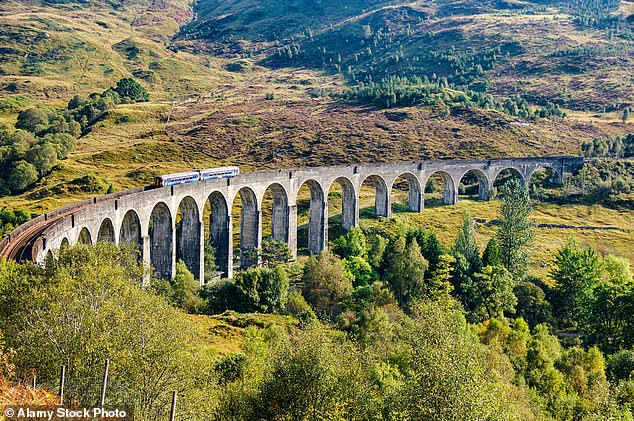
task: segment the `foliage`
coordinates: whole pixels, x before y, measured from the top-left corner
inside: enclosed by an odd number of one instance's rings
[[[592,291],[601,278],[601,260],[599,255],[593,248],[581,249],[573,238],[569,238],[567,243],[555,253],[554,266],[550,274],[556,284],[556,301],[557,315],[561,320],[575,323],[580,326],[586,322],[588,315],[587,310],[592,299]]]
[[[496,234],[496,238],[500,251],[502,263],[516,280],[520,280],[527,274],[529,261],[528,248],[532,243],[534,238],[533,225],[528,219],[532,208],[528,187],[520,184],[519,180],[513,178],[502,186],[500,193],[502,200],[500,211],[500,224]]]
[[[411,301],[420,298],[430,298],[435,295],[436,291],[432,290],[431,285],[425,284],[425,274],[429,265],[421,253],[420,248],[415,238],[408,242],[404,236],[400,235],[391,241],[384,255],[384,263],[383,278],[393,293],[398,303],[404,308],[408,308]]]
[[[219,268],[216,262],[216,250],[212,243],[210,239],[206,239],[204,243],[204,257],[205,281],[210,281],[216,276],[216,272]]]
[[[311,307],[306,301],[303,295],[298,291],[292,291],[288,296],[287,301],[285,306],[285,310],[290,314],[296,317],[301,322],[305,324],[309,324],[317,320],[317,317]]]
[[[591,141],[584,141],[581,146],[582,152],[585,157],[612,158],[623,158],[634,157],[634,133],[631,133],[624,136],[617,136],[613,138],[595,138]]]
[[[238,300],[240,307],[235,309],[245,312],[276,312],[282,310],[284,306],[289,287],[289,282],[286,273],[280,266],[273,268],[252,268],[237,273],[234,279],[238,295]]]
[[[11,307],[11,314],[2,320],[11,339],[9,343],[17,352],[16,364],[20,372],[35,368],[40,384],[53,383],[57,380],[60,365],[67,365],[66,399],[91,405],[98,402],[100,371],[94,368],[102,366],[106,358],[110,359],[110,383],[116,385],[108,396],[109,404],[116,406],[125,404],[147,417],[161,417],[170,402],[167,390],[178,389],[182,391],[181,408],[186,408],[194,403],[187,397],[204,386],[209,374],[209,356],[200,346],[198,333],[183,313],[170,307],[164,300],[145,291],[141,284],[146,275],[132,250],[123,250],[105,241],[92,246],[77,246],[60,250],[58,257],[48,262],[44,271],[46,282],[31,284],[16,306]]]
[[[262,242],[262,248],[260,251],[260,255],[263,265],[269,267],[273,267],[281,264],[290,262],[292,259],[292,255],[288,246],[288,244],[282,241],[276,241],[267,239]]]
[[[367,259],[368,253],[366,242],[366,238],[362,230],[358,227],[354,227],[348,231],[342,236],[338,237],[335,244],[333,252],[342,258],[355,257],[359,257],[363,259]]]
[[[497,242],[495,238],[491,238],[487,244],[482,256],[482,262],[483,266],[496,266],[502,264],[499,247]]]
[[[473,301],[471,314],[481,320],[501,317],[505,312],[512,313],[517,302],[517,300],[513,292],[513,286],[514,282],[508,271],[502,266],[485,266],[481,272],[475,274],[473,283],[470,287],[469,295]]]
[[[368,262],[361,257],[357,256],[352,256],[343,260],[348,276],[352,281],[354,287],[368,285],[379,278],[379,274],[374,270],[372,268]]]
[[[513,292],[517,299],[516,311],[515,313],[518,317],[522,317],[528,324],[532,328],[539,324],[545,323],[548,324],[553,324],[552,306],[546,298],[546,295],[542,288],[529,280],[530,277],[523,281],[518,283],[513,287]]]
[[[240,309],[242,304],[240,301],[241,296],[238,291],[237,287],[233,281],[224,279],[222,280],[214,281],[203,286],[199,293],[200,297],[206,302],[206,307],[201,311],[206,314],[220,314],[227,310]]]
[[[16,227],[26,222],[31,219],[32,215],[28,211],[21,209],[15,211],[10,209],[0,209],[0,237],[2,237],[7,233],[11,231]]]
[[[368,263],[375,269],[379,269],[381,265],[383,259],[383,255],[388,244],[388,240],[380,235],[376,234],[368,237],[370,238],[367,240],[368,246]]]
[[[339,303],[351,294],[353,289],[351,280],[347,274],[343,262],[337,257],[331,253],[323,252],[318,255],[310,257],[304,268],[303,281],[303,294],[307,301],[318,314],[328,317],[334,317],[340,312]]]
[[[113,90],[117,93],[122,102],[145,102],[149,101],[149,95],[146,91],[144,87],[140,85],[137,81],[132,78],[123,78],[117,82],[116,86]]]
[[[194,275],[190,272],[185,264],[182,260],[178,260],[175,270],[175,276],[172,282],[173,293],[171,297],[171,302],[176,306],[181,308],[190,313],[196,313],[201,309],[204,303],[199,297],[197,293],[200,287],[200,283],[194,279]]]

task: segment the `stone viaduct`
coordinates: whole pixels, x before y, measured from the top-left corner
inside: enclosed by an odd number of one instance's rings
[[[358,225],[359,216],[359,192],[362,184],[375,186],[375,214],[391,217],[391,192],[396,179],[405,180],[409,187],[409,211],[422,212],[424,208],[425,184],[434,174],[438,174],[444,183],[444,203],[457,204],[459,182],[469,172],[479,181],[479,199],[487,200],[497,176],[505,169],[515,170],[523,184],[528,183],[536,170],[544,167],[552,169],[561,183],[566,173],[577,171],[583,164],[582,157],[541,157],[485,160],[448,160],[313,167],[244,173],[234,178],[213,180],[161,188],[141,188],[94,198],[61,210],[42,215],[14,231],[0,243],[0,250],[5,249],[22,233],[29,231],[27,258],[40,263],[65,244],[86,243],[109,241],[115,243],[132,243],[138,247],[141,259],[153,265],[159,276],[166,278],[173,276],[177,259],[182,259],[198,280],[204,279],[204,244],[207,237],[216,248],[216,261],[225,276],[232,277],[234,266],[232,209],[239,195],[241,201],[239,250],[244,257],[240,260],[241,269],[258,263],[254,253],[244,253],[261,247],[263,220],[262,205],[265,194],[270,191],[273,197],[271,213],[272,239],[287,242],[293,255],[297,255],[297,202],[300,188],[305,185],[310,189],[308,232],[308,250],[314,254],[328,248],[328,193],[335,183],[341,186],[342,228],[347,230]],[[203,216],[207,203],[209,217],[208,232]]]

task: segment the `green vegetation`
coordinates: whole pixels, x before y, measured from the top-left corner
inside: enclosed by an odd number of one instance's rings
[[[143,87],[131,78],[124,78],[118,82],[116,88],[110,88],[100,94],[93,93],[87,99],[76,95],[69,101],[67,109],[61,112],[37,107],[24,109],[18,114],[15,129],[0,124],[0,170],[9,175],[4,179],[0,179],[0,195],[22,192],[50,173],[59,160],[66,160],[75,147],[76,138],[87,131],[110,109],[120,103],[147,101],[149,96]]]
[[[142,420],[166,416],[171,390],[179,390],[178,414],[194,419],[326,418],[355,419],[405,418],[580,419],[592,416],[622,419],[631,418],[634,332],[630,318],[634,283],[628,261],[581,247],[572,240],[554,252],[551,273],[552,283],[517,271],[514,277],[501,263],[514,244],[489,240],[484,254],[479,253],[477,224],[463,212],[463,223],[449,252],[430,231],[404,225],[388,240],[383,229],[354,229],[335,240],[338,255],[323,253],[303,263],[274,263],[236,273],[235,279],[212,282],[199,291],[182,261],[177,264],[175,280],[143,282],[152,274],[137,261],[135,251],[104,243],[62,249],[48,259],[45,266],[0,262],[0,327],[6,342],[0,357],[18,373],[34,370],[42,387],[54,384],[61,363],[67,366],[67,397],[81,404],[98,400],[98,368],[105,358],[111,359],[108,404],[129,404]],[[526,186],[515,193],[507,191],[502,199],[519,207],[528,203]],[[173,306],[195,313],[223,313],[216,316],[188,315]],[[240,314],[228,309],[274,314]],[[289,280],[298,267],[304,276]]]
[[[634,157],[634,134],[631,133],[625,136],[618,136],[614,138],[596,138],[591,141],[584,142],[581,144],[583,155],[587,157],[610,158],[627,158]]]

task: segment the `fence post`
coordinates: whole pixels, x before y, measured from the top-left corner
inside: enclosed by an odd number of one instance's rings
[[[64,393],[64,388],[65,376],[66,366],[62,364],[60,376],[59,391],[59,398],[60,402],[59,405],[61,406],[63,405]]]
[[[104,373],[102,382],[101,393],[100,408],[104,409],[106,391],[108,374],[109,366],[109,359],[106,359],[105,364]]]
[[[170,421],[174,421],[175,420],[176,408],[177,395],[177,391],[173,391],[172,401],[171,406],[170,417]]]

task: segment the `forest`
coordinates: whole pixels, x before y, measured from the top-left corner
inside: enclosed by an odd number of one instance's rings
[[[547,277],[535,276],[530,267],[534,228],[530,190],[513,177],[498,189],[499,211],[496,231],[481,253],[476,240],[477,226],[466,212],[453,245],[446,247],[435,232],[401,223],[392,236],[380,222],[372,229],[354,228],[333,241],[332,251],[292,261],[285,243],[266,242],[261,252],[262,266],[238,272],[232,280],[215,280],[201,287],[182,262],[178,262],[174,280],[160,280],[137,259],[137,250],[104,242],[63,248],[42,267],[8,261],[0,262],[0,376],[10,393],[25,395],[34,374],[42,388],[35,396],[39,403],[53,402],[60,366],[67,366],[66,399],[74,405],[94,405],[98,400],[102,362],[110,360],[110,391],[107,406],[128,408],[142,419],[163,419],[169,411],[172,390],[179,391],[178,414],[184,419],[539,419],[631,419],[634,402],[634,282],[628,260],[579,245],[573,236],[553,253]],[[242,339],[234,349],[227,342],[239,330]],[[213,265],[214,250],[206,248],[206,264]]]

